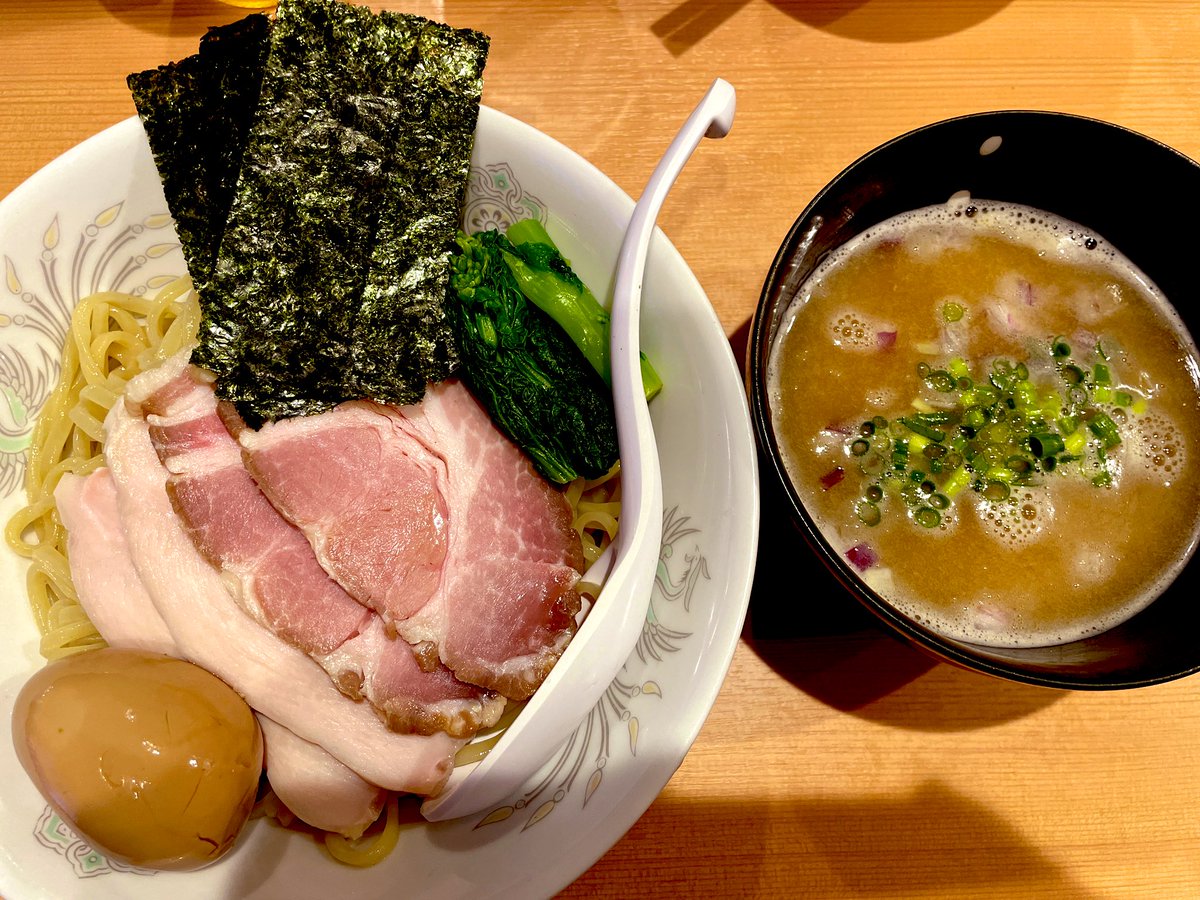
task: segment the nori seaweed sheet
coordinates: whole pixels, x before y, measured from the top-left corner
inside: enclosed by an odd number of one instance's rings
[[[458,361],[444,304],[452,246],[466,184],[488,45],[487,36],[404,14],[380,13],[328,0],[283,0],[277,9],[258,102],[212,278],[202,292],[201,342],[194,359],[217,373],[218,395],[233,402],[251,427],[271,419],[318,412],[344,400],[363,397],[396,404],[417,402],[429,382],[447,377]]]
[[[209,279],[233,197],[248,129],[259,94],[263,65],[267,56],[270,19],[256,13],[226,26],[211,28],[201,40],[197,53],[180,61],[130,75],[126,78],[152,151],[188,267],[196,285],[202,289]]]

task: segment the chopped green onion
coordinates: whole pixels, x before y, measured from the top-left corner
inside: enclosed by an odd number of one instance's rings
[[[1095,436],[1100,439],[1105,448],[1111,449],[1119,444],[1121,440],[1116,424],[1108,415],[1102,412],[1096,412],[1088,423],[1089,428]]]
[[[912,432],[930,441],[941,442],[946,439],[946,432],[929,424],[930,420],[921,416],[908,416],[900,418],[900,422]]]
[[[1030,380],[1030,365],[1018,360],[994,358],[985,376],[974,379],[965,358],[952,357],[939,369],[935,351],[915,368],[924,388],[951,396],[942,401],[922,392],[911,400],[909,413],[890,419],[877,415],[859,425],[858,433],[847,439],[846,449],[870,483],[854,507],[859,520],[871,526],[882,520],[885,492],[900,498],[915,523],[934,528],[965,486],[992,503],[1008,501],[1014,489],[1069,464],[1076,464],[1069,474],[1089,478],[1099,487],[1112,483],[1113,476],[1106,463],[1106,453],[1122,441],[1120,431],[1128,416],[1146,411],[1147,399],[1134,391],[1117,389],[1119,379],[1100,346],[1084,368],[1073,359],[1067,340],[1060,336],[1050,342],[1050,352],[1060,377],[1046,382]]]
[[[944,370],[936,370],[928,373],[924,378],[925,383],[933,390],[944,393],[948,393],[954,391],[956,384],[956,379],[948,372]]]
[[[951,499],[955,496],[971,483],[972,476],[970,471],[965,465],[961,465],[951,474],[942,487],[942,493]]]
[[[1002,361],[998,361],[989,377],[989,381],[994,388],[1001,394],[1008,394],[1015,379],[1010,369],[1005,366],[999,365]]]
[[[1032,471],[1034,467],[1034,463],[1026,457],[1013,455],[1007,458],[1005,462],[1005,467],[1012,471],[1018,477],[1026,475]]]
[[[882,515],[879,506],[875,503],[864,499],[859,501],[856,505],[855,510],[856,514],[860,521],[869,526],[875,526],[881,521]]]
[[[1085,374],[1079,366],[1073,364],[1063,365],[1061,372],[1063,379],[1070,385],[1077,385],[1082,384],[1085,380]]]
[[[1007,484],[1015,480],[1015,473],[1006,467],[1001,465],[990,467],[986,474],[992,481]]]
[[[878,452],[872,452],[861,458],[858,466],[865,476],[874,477],[883,473],[887,466],[887,462],[882,454]]]
[[[942,317],[945,322],[950,323],[956,322],[961,320],[965,311],[964,307],[959,303],[952,301],[948,301],[942,304]]]
[[[985,486],[982,491],[984,498],[992,502],[1000,502],[1008,499],[1010,493],[1010,489],[1008,485],[1001,481],[991,480]]]
[[[1057,455],[1065,450],[1065,443],[1062,437],[1056,433],[1048,432],[1044,433],[1031,435],[1028,442],[1031,450],[1037,458],[1043,459]]]
[[[965,412],[962,419],[962,424],[970,428],[977,429],[983,427],[986,423],[987,417],[983,409],[979,407],[972,407]]]
[[[926,528],[933,528],[938,526],[941,521],[941,514],[935,509],[926,505],[917,510],[914,514],[914,520],[920,525]]]

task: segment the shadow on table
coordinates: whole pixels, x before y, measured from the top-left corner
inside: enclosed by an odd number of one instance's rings
[[[862,795],[841,799],[824,795],[788,801],[695,801],[675,798],[669,787],[623,839],[560,896],[564,897],[619,898],[635,896],[648,900],[692,894],[731,897],[817,896],[821,897],[970,896],[1061,896],[1085,900],[1094,897],[1007,821],[976,800],[932,780],[903,797]],[[781,857],[795,862],[786,868],[770,862]]]
[[[146,33],[169,36],[195,35],[197,39],[210,27],[235,21],[253,12],[266,12],[270,9],[246,8],[217,0],[195,0],[183,4],[177,0],[100,0],[107,13]],[[194,52],[195,48],[191,47],[188,52]]]
[[[987,19],[1009,4],[1012,0],[982,0],[972,3],[962,3],[954,0],[785,0],[769,0],[774,6],[792,18],[812,27],[841,37],[873,43],[910,43],[928,40],[963,31]],[[651,30],[669,52],[679,56],[718,30],[721,25],[749,4],[749,0],[684,0],[651,25]]]
[[[782,677],[829,707],[898,727],[933,731],[968,730],[1020,718],[1061,699],[1064,692],[1005,681],[948,664],[890,631],[849,594],[811,550],[792,521],[787,504],[766,471],[762,472],[761,521],[757,566],[743,638],[747,646]],[[933,699],[950,693],[957,698],[953,706],[930,701],[917,704],[886,700],[920,678],[923,693]],[[744,362],[750,322],[746,322],[730,339],[735,358]]]

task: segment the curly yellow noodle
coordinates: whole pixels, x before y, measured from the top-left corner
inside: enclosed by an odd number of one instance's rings
[[[104,409],[110,409],[115,403],[119,395],[104,385],[88,385],[80,390],[80,399]]]
[[[103,419],[131,377],[195,340],[201,312],[187,277],[173,281],[152,298],[109,291],[83,298],[73,311],[63,349],[58,381],[39,414],[32,433],[25,476],[26,505],[6,522],[5,539],[12,549],[30,560],[27,583],[30,605],[42,636],[40,650],[47,660],[105,645],[78,603],[70,575],[65,533],[54,502],[54,491],[64,473],[87,474],[102,464]]]
[[[351,840],[339,834],[329,832],[325,833],[324,841],[327,850],[339,862],[358,867],[366,867],[374,865],[386,858],[397,846],[400,834],[399,805],[397,796],[390,793],[383,816],[383,827],[377,834],[366,836],[357,840]]]
[[[581,539],[586,566],[593,564],[615,537],[619,526],[620,498],[620,464],[618,461],[608,473],[596,479],[576,479],[566,486],[565,495],[574,512],[572,526]]]

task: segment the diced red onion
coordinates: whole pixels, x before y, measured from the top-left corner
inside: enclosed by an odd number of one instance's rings
[[[878,557],[876,553],[868,544],[861,543],[852,547],[846,551],[846,557],[859,571],[864,572],[873,566],[878,562]]]
[[[842,467],[837,466],[820,478],[823,489],[827,491],[842,481],[845,476],[845,471]]]
[[[896,344],[897,335],[897,331],[881,331],[877,333],[877,347],[881,350],[887,350],[892,348]]]

